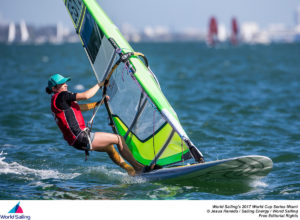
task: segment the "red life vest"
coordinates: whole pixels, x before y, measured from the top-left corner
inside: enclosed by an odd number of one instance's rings
[[[59,94],[60,93],[57,93],[52,96],[51,103],[51,109],[54,115],[57,124],[63,134],[64,139],[68,142],[68,144],[72,146],[74,143],[78,135],[86,128],[83,116],[82,115],[79,105],[75,102],[71,102],[71,106],[68,110],[63,110],[59,109],[56,105],[56,100]]]

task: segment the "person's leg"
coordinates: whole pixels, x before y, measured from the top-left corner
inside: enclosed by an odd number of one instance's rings
[[[129,167],[130,167],[119,155],[117,151],[114,149],[113,144],[116,144],[122,156],[134,167],[135,171],[139,172],[143,169],[143,165],[139,164],[134,158],[128,148],[123,138],[122,138],[118,135],[113,134],[109,133],[100,132],[96,132],[92,144],[92,150],[98,151],[101,152],[107,152],[110,157],[116,164],[127,170],[127,172],[131,175],[132,173]]]
[[[98,152],[106,152],[114,163],[118,165],[127,171],[129,175],[133,176],[135,175],[135,171],[134,168],[127,164],[124,160],[115,149],[113,145],[109,145],[105,147],[96,148],[98,149],[92,149]]]
[[[117,146],[119,150],[119,151],[124,158],[131,164],[138,173],[142,171],[144,167],[144,166],[136,161],[128,147],[126,143],[125,142],[124,138],[118,135],[116,135],[118,139],[118,143]]]

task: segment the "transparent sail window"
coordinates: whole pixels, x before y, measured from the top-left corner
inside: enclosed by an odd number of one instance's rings
[[[130,75],[127,68],[124,64],[121,64],[116,70],[111,77],[107,92],[110,97],[110,105],[112,113],[120,118],[125,124],[127,128],[131,128],[133,133],[141,140],[145,140],[150,137],[166,122],[158,112],[153,107],[150,102],[147,98],[146,95],[142,94],[142,90]]]
[[[99,81],[103,81],[105,77],[109,71],[111,67],[112,61],[115,55],[115,49],[109,41],[104,35],[91,15],[87,10],[83,21],[80,33],[81,38],[83,42],[87,52],[90,60],[94,67],[95,73],[96,71],[97,76],[96,76]]]

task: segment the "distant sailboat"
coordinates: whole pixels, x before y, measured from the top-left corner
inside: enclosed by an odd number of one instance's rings
[[[14,22],[9,23],[8,34],[7,42],[10,43],[19,42],[23,43],[28,42],[29,38],[30,38],[28,29],[26,24],[24,20],[22,20],[19,22],[21,23],[16,25]]]
[[[11,43],[15,41],[16,35],[16,28],[15,23],[11,22],[9,25],[8,34],[8,43]]]
[[[58,24],[57,22],[57,26],[56,30],[57,28],[56,35],[56,43],[61,43],[63,41],[63,37],[64,33],[63,25],[59,22]]]
[[[238,25],[236,18],[232,18],[231,27],[232,32],[231,33],[231,42],[233,45],[237,45],[238,43],[239,28]]]
[[[217,21],[215,17],[211,17],[209,23],[209,28],[207,41],[208,45],[213,46],[218,42],[218,26]]]
[[[27,26],[24,20],[21,20],[20,24],[21,40],[22,43],[27,42],[29,39],[29,33],[27,27]]]

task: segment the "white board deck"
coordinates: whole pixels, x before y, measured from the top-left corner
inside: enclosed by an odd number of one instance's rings
[[[204,180],[227,179],[233,180],[244,179],[258,179],[263,177],[267,175],[271,170],[273,166],[273,161],[269,158],[264,156],[248,155],[250,156],[245,156],[226,159],[208,162],[183,166],[174,167],[166,168],[155,170],[151,172],[141,174],[138,176],[145,178],[150,181],[171,180],[182,180],[195,179]]]

